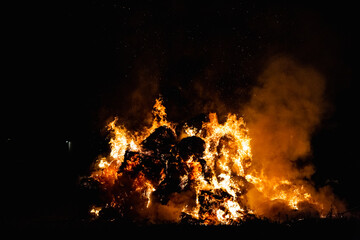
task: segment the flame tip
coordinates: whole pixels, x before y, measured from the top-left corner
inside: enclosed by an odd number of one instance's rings
[[[156,211],[168,211],[176,215],[175,220],[181,219],[180,214],[184,214],[205,224],[229,224],[242,220],[248,214],[253,214],[261,216],[268,214],[264,204],[275,207],[279,204],[284,204],[294,211],[302,208],[301,202],[309,203],[317,209],[324,209],[320,200],[315,199],[310,187],[302,184],[297,184],[295,179],[273,177],[263,171],[252,166],[253,159],[249,131],[242,116],[235,114],[229,113],[224,122],[219,123],[217,114],[212,112],[208,116],[208,121],[202,122],[200,129],[184,123],[180,137],[176,133],[175,124],[167,120],[166,109],[163,104],[163,99],[161,95],[156,100],[152,110],[153,118],[152,125],[137,132],[128,131],[124,126],[118,123],[118,117],[114,118],[107,126],[111,134],[110,145],[111,151],[108,157],[99,157],[96,163],[97,168],[91,175],[113,197],[107,202],[113,207],[120,208],[124,203],[137,199],[138,203],[131,203],[130,213],[139,208],[148,217]],[[156,138],[148,150],[141,144],[154,134],[155,130],[161,127],[171,128],[176,142],[167,143],[167,135]],[[94,215],[99,215],[99,207],[94,206],[89,212]],[[204,143],[203,149],[197,142],[193,139],[201,139]],[[189,137],[194,137],[190,141],[186,143],[183,139]],[[158,212],[157,216],[165,218],[171,216],[164,216]],[[170,191],[167,195],[161,192]],[[172,188],[177,189],[174,193]]]

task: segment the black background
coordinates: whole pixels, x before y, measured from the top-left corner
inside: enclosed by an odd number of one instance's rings
[[[250,92],[269,57],[280,54],[284,54],[316,69],[324,76],[327,82],[325,97],[330,106],[312,140],[313,154],[312,159],[317,170],[313,178],[319,187],[330,183],[338,196],[346,201],[350,209],[360,205],[360,199],[357,195],[359,183],[358,130],[358,90],[356,85],[358,60],[358,43],[354,40],[358,29],[355,4],[350,2],[337,3],[304,1],[105,1],[90,1],[28,2],[11,2],[3,6],[2,29],[3,74],[1,92],[1,109],[2,115],[1,144],[4,149],[1,158],[2,180],[3,221],[23,221],[62,220],[78,218],[76,191],[78,177],[87,174],[91,162],[100,154],[108,151],[104,126],[110,118],[117,115],[123,118],[129,112],[129,127],[136,126],[135,114],[128,110],[133,102],[132,94],[144,80],[149,86],[156,85],[156,91],[149,91],[149,99],[154,99],[161,93],[169,112],[169,119],[175,122],[185,120],[196,115],[192,93],[192,84],[196,78],[235,110],[249,99]],[[151,111],[152,101],[144,104],[144,110]],[[68,150],[66,141],[71,141],[71,151]],[[211,78],[202,79],[209,70]]]

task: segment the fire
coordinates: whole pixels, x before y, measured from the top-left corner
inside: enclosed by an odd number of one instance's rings
[[[108,157],[101,157],[96,161],[93,172],[90,177],[99,183],[103,191],[107,193],[101,206],[91,206],[90,213],[97,217],[102,209],[110,206],[116,209],[120,216],[148,219],[152,222],[160,222],[167,219],[171,221],[191,220],[204,224],[230,224],[240,222],[253,215],[261,217],[269,217],[267,206],[283,206],[280,208],[296,212],[309,205],[322,216],[326,213],[329,203],[323,203],[311,184],[304,182],[300,182],[290,178],[271,177],[252,167],[253,159],[251,144],[251,133],[247,127],[243,118],[233,114],[229,114],[223,123],[219,122],[216,113],[210,113],[199,129],[186,123],[182,126],[167,121],[166,110],[160,97],[153,107],[153,121],[150,127],[145,128],[138,132],[129,131],[115,119],[107,127],[111,135],[110,143],[111,151]],[[169,218],[163,211],[174,217]]]

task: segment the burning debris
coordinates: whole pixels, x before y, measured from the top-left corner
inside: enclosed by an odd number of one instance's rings
[[[272,178],[252,167],[252,154],[248,130],[243,119],[229,113],[224,123],[219,123],[215,113],[210,113],[207,117],[202,116],[196,119],[180,125],[176,125],[166,120],[166,112],[161,99],[157,99],[153,109],[153,122],[151,128],[146,128],[139,132],[131,132],[121,125],[117,125],[117,118],[109,124],[111,152],[109,156],[99,158],[90,177],[81,179],[81,185],[88,198],[94,200],[87,203],[90,208],[90,214],[95,218],[101,218],[109,220],[122,219],[131,219],[131,221],[156,223],[169,222],[185,222],[209,225],[238,223],[252,216],[265,217],[276,220],[279,216],[298,217],[310,214],[317,216],[325,216],[329,211],[329,200],[322,197],[309,182],[276,177]]]

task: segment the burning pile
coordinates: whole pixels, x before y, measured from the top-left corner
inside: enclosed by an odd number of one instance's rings
[[[114,219],[119,218],[152,223],[171,222],[194,222],[204,224],[230,224],[237,223],[253,216],[266,217],[271,219],[301,217],[309,215],[324,216],[333,208],[329,200],[323,198],[321,194],[307,180],[297,180],[270,176],[252,166],[253,157],[251,149],[249,132],[243,119],[233,114],[228,115],[225,122],[219,123],[216,113],[214,113],[177,125],[167,121],[165,109],[161,99],[157,99],[153,109],[153,121],[151,127],[143,129],[139,132],[130,132],[124,126],[118,125],[116,119],[107,126],[111,134],[111,154],[106,157],[100,157],[95,163],[94,170],[90,177],[81,179],[82,188],[88,191],[93,191],[98,199],[91,204],[90,211],[94,218],[101,217],[108,219]]]

